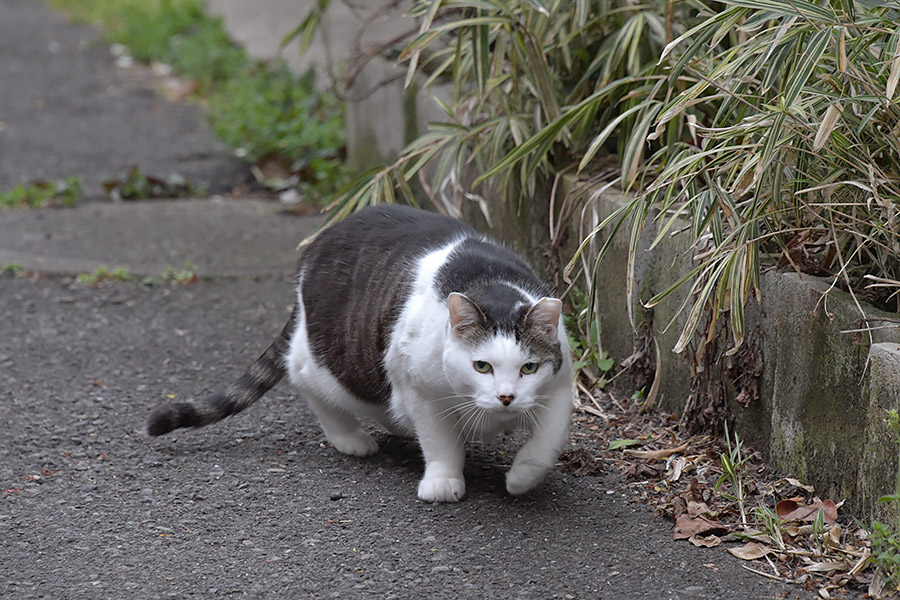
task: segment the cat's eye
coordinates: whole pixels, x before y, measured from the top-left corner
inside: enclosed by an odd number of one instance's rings
[[[538,363],[530,362],[522,365],[520,369],[521,374],[527,375],[532,374],[536,372],[538,368]]]
[[[488,373],[492,371],[492,367],[491,364],[485,361],[480,361],[473,361],[473,366],[476,371],[480,373]]]

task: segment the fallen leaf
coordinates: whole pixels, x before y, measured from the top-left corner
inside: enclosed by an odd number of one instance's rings
[[[695,535],[710,534],[714,532],[723,532],[727,531],[727,527],[720,522],[701,516],[692,518],[686,513],[679,516],[676,520],[673,536],[674,540],[687,539]]]
[[[666,458],[672,455],[686,451],[688,447],[688,444],[683,444],[679,446],[671,448],[656,450],[632,450],[628,449],[624,450],[624,453],[635,458],[646,459],[659,459]]]
[[[582,448],[575,448],[577,449],[565,452],[560,456],[560,460],[564,463],[564,467],[567,472],[579,477],[596,474],[602,471],[602,464],[592,456],[589,452]]]
[[[746,560],[753,560],[761,558],[766,555],[773,552],[773,549],[757,542],[749,542],[742,546],[737,548],[729,548],[728,552],[739,559]]]
[[[853,566],[847,561],[844,560],[840,561],[825,561],[803,566],[803,569],[808,572],[828,572],[838,570],[849,570]]]
[[[876,571],[868,587],[867,593],[870,598],[881,598],[886,587],[885,582],[877,571]]]
[[[700,547],[704,547],[711,548],[720,545],[722,540],[718,536],[714,535],[703,536],[699,535],[694,535],[687,539],[694,545]]]
[[[672,482],[678,481],[680,478],[687,460],[683,457],[676,457],[668,464],[666,480]]]
[[[798,480],[794,478],[785,478],[784,481],[793,486],[804,490],[811,494],[814,492],[814,487],[809,485],[805,485]]]
[[[620,448],[624,448],[635,445],[641,445],[646,442],[642,440],[632,439],[616,439],[610,441],[608,446],[608,450],[615,450]]]
[[[661,474],[659,470],[653,466],[642,463],[634,463],[626,467],[626,473],[629,478],[649,480],[659,478]]]
[[[824,510],[824,523],[831,523],[835,521],[837,517],[837,509],[835,505],[831,500],[827,500],[807,505],[801,505],[793,499],[787,499],[778,502],[775,507],[775,511],[779,518],[785,521],[814,521],[820,509]]]
[[[689,517],[694,518],[701,516],[714,516],[708,505],[704,502],[699,502],[692,500],[688,500],[687,503],[686,510]]]

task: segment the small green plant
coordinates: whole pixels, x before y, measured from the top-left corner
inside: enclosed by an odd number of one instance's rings
[[[69,13],[73,19],[97,24],[103,28],[108,41],[125,45],[134,59],[144,63],[159,62],[171,65],[178,74],[196,81],[200,92],[206,92],[217,82],[236,76],[251,60],[243,49],[232,44],[219,18],[209,16],[202,0],[51,0],[55,6]]]
[[[209,117],[218,136],[251,162],[273,161],[283,164],[283,171],[292,175],[280,184],[298,184],[306,197],[321,198],[335,191],[344,184],[348,173],[344,164],[345,127],[342,104],[332,95],[315,91],[313,70],[298,78],[283,63],[267,67],[259,65],[248,71],[245,77],[231,79],[219,86],[209,99]]]
[[[871,562],[877,566],[889,584],[895,587],[900,585],[900,532],[892,530],[891,526],[875,521],[872,525],[870,540],[872,551]],[[897,410],[893,409],[887,411],[885,422],[891,432],[894,441],[898,446],[898,477],[894,493],[880,497],[878,503],[895,503],[898,511],[897,523],[900,523],[900,414]]]
[[[19,263],[11,262],[11,263],[4,264],[0,270],[1,272],[10,274],[14,276],[22,271],[22,267]]]
[[[784,523],[778,516],[775,511],[768,507],[760,505],[753,509],[753,514],[762,531],[767,534],[780,551],[786,548],[782,532]]]
[[[342,187],[349,175],[344,164],[345,131],[343,105],[333,95],[316,90],[312,71],[303,76],[294,75],[283,62],[264,63],[252,61],[245,51],[231,42],[220,20],[208,14],[202,0],[52,0],[53,4],[78,19],[97,24],[104,28],[108,40],[126,46],[133,58],[142,63],[162,62],[171,66],[175,74],[196,81],[196,94],[205,100],[209,118],[218,136],[235,150],[239,156],[256,165],[254,173],[263,185],[276,188],[297,186],[305,198],[321,202]],[[154,192],[158,186],[152,179],[133,172],[126,178],[107,187],[108,194],[122,199],[190,195],[191,191],[175,194]]]
[[[156,276],[147,277],[142,280],[142,284],[148,286],[160,285],[166,283],[174,282],[184,285],[197,282],[200,278],[196,268],[190,260],[186,260],[183,268],[179,270],[174,269],[171,265],[167,265],[163,272]]]
[[[608,376],[615,364],[615,360],[602,351],[599,342],[599,322],[595,319],[588,318],[588,301],[583,292],[577,287],[573,287],[569,290],[568,297],[572,305],[571,314],[564,317],[571,350],[576,357],[573,367],[589,380],[593,384],[602,387],[608,382]]]
[[[95,285],[103,281],[127,282],[133,279],[131,273],[125,268],[121,266],[111,271],[107,266],[100,265],[91,273],[82,273],[77,276],[77,281],[83,284],[90,285]]]
[[[119,179],[106,181],[102,185],[108,197],[112,200],[138,200],[158,198],[168,198],[198,196],[205,192],[206,186],[201,184],[197,185],[176,174],[171,175],[164,179],[148,175],[142,172],[135,166],[130,169],[127,175]]]
[[[725,435],[727,451],[720,455],[721,464],[723,473],[714,484],[714,492],[718,493],[725,482],[730,483],[731,493],[723,492],[723,496],[737,502],[741,517],[742,526],[746,527],[747,521],[745,502],[745,491],[743,483],[743,474],[742,467],[749,457],[743,456],[743,448],[741,440],[736,432],[731,437],[726,421],[725,428]]]
[[[52,182],[37,182],[29,184],[19,184],[5,192],[0,192],[0,208],[38,208],[52,206],[72,207],[84,196],[80,177],[72,177]]]

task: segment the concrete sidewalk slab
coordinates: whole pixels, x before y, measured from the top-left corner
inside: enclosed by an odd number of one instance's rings
[[[0,192],[20,183],[82,176],[86,193],[91,197],[102,196],[101,181],[123,176],[134,165],[148,175],[165,177],[175,172],[196,183],[207,183],[211,193],[224,192],[253,179],[248,168],[216,138],[201,108],[187,103],[171,103],[155,92],[153,79],[140,69],[131,71],[118,68],[99,32],[91,27],[70,25],[64,16],[49,9],[44,2],[29,0],[0,0]]]
[[[135,275],[159,275],[169,266],[180,270],[188,260],[202,276],[268,275],[293,273],[298,255],[296,251],[297,244],[314,231],[323,220],[318,217],[297,217],[280,214],[277,202],[209,199],[205,200],[168,200],[119,203],[87,203],[71,209],[0,211],[0,264],[17,263],[25,269],[50,273],[73,274],[92,271],[101,265],[111,268],[125,267]]]

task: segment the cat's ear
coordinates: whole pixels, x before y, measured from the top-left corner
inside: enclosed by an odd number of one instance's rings
[[[480,324],[484,321],[485,317],[480,308],[471,300],[466,296],[456,292],[451,292],[448,297],[447,302],[451,327],[456,334],[462,335],[473,327]]]
[[[558,325],[561,312],[562,304],[560,300],[555,298],[545,297],[539,300],[528,312],[526,316],[526,324],[531,327],[535,327],[551,339],[555,339],[558,334]]]

